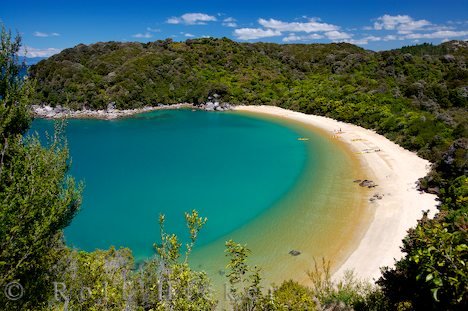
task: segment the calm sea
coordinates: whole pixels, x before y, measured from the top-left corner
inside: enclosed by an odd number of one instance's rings
[[[166,214],[166,231],[177,234],[185,242],[188,235],[183,213],[195,209],[209,221],[201,233],[191,264],[205,270],[220,282],[227,262],[223,250],[225,241],[230,238],[249,245],[253,252],[251,262],[262,266],[267,273],[267,280],[276,281],[294,276],[300,280],[315,258],[324,257],[336,259],[346,256],[352,236],[356,234],[356,219],[363,219],[362,196],[356,194],[356,186],[351,180],[359,177],[351,158],[326,136],[292,122],[250,114],[234,112],[224,113],[184,110],[161,110],[113,121],[95,120],[69,120],[66,131],[72,160],[71,174],[77,179],[85,182],[82,209],[65,232],[66,242],[70,245],[88,251],[116,246],[130,247],[137,261],[154,255],[154,243],[160,242],[158,222],[159,214]],[[34,121],[31,131],[42,133],[53,130],[53,121],[39,119]],[[297,258],[288,254],[293,249],[302,252]],[[297,140],[305,136],[310,140]]]

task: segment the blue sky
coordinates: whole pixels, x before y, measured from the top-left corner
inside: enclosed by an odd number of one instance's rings
[[[173,0],[133,1],[116,0],[110,1],[79,1],[16,0],[2,2],[0,14],[0,21],[13,30],[21,33],[29,56],[48,56],[61,50],[82,43],[88,44],[100,41],[137,41],[144,42],[171,37],[176,41],[206,36],[225,37],[244,42],[309,43],[350,42],[372,50],[383,50],[424,42],[439,43],[446,40],[457,39],[468,40],[468,1],[430,1],[350,1],[344,0],[314,1],[278,0],[262,1],[221,1],[202,0],[194,1]]]

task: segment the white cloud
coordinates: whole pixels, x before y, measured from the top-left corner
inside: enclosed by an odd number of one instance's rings
[[[207,23],[208,22],[216,21],[217,20],[215,16],[207,15],[209,14],[199,13],[186,13],[179,17],[173,17],[169,18],[166,22],[170,24],[176,24],[197,25],[203,25]]]
[[[405,36],[406,39],[444,39],[458,37],[463,37],[468,36],[468,31],[458,31],[445,30],[441,31],[438,31],[430,33],[412,33]]]
[[[269,37],[280,36],[282,32],[275,30],[270,29],[252,28],[241,28],[236,30],[235,29],[234,34],[238,39],[243,40],[249,40],[263,38]]]
[[[394,30],[398,24],[406,23],[412,20],[412,18],[407,15],[398,15],[394,16],[388,15],[387,14],[377,18],[377,20],[374,24],[374,29],[376,30],[380,30],[384,29],[389,30]]]
[[[19,54],[24,55],[28,57],[48,57],[55,54],[59,53],[62,49],[54,48],[47,48],[41,49],[35,48],[28,46],[23,46]]]
[[[145,29],[149,32],[153,32],[155,33],[157,32],[161,32],[161,29],[148,27]]]
[[[283,38],[282,41],[285,42],[291,42],[308,41],[320,39],[324,38],[323,37],[322,35],[314,33],[315,34],[310,34],[303,36],[297,35],[293,33],[290,33],[288,36]]]
[[[166,22],[166,23],[171,24],[178,24],[182,22],[180,18],[176,17],[170,17],[172,18],[168,18]]]
[[[132,35],[133,38],[146,39],[152,38],[154,33],[157,33],[161,31],[160,29],[155,28],[147,27],[145,32],[141,33],[137,33]]]
[[[317,18],[308,18],[306,22],[286,22],[272,18],[268,19],[259,18],[258,23],[264,28],[246,28],[236,29],[234,33],[237,38],[245,40],[255,39],[282,35],[284,33],[289,33],[286,37],[282,38],[283,42],[306,41],[317,39],[321,39],[325,37],[331,40],[339,40],[350,39],[352,35],[345,32],[339,31],[340,27],[339,26],[322,22]],[[309,35],[301,35],[295,33],[305,33]],[[322,31],[325,34],[317,34]]]
[[[352,35],[345,32],[341,32],[336,30],[331,31],[325,32],[326,37],[331,40],[338,40],[349,39],[353,36]]]
[[[304,32],[308,33],[315,32],[321,32],[338,30],[340,27],[331,24],[323,23],[319,22],[318,19],[311,19],[307,22],[285,22],[277,20],[271,18],[268,20],[260,18],[258,21],[260,25],[266,28],[286,32]]]
[[[289,22],[271,18],[267,19],[261,18],[258,19],[258,27],[234,29],[234,35],[237,39],[244,40],[249,40],[281,36],[283,42],[304,42],[322,39],[326,39],[335,42],[347,42],[360,45],[365,45],[372,42],[383,41],[409,40],[424,39],[448,39],[453,38],[466,39],[468,35],[468,31],[459,28],[457,29],[449,24],[442,25],[438,24],[434,24],[425,19],[415,19],[408,15],[390,15],[386,14],[375,19],[372,27],[346,28],[324,22],[317,18],[311,18],[305,17]],[[221,21],[226,27],[225,23],[236,22],[232,17],[227,17]],[[378,36],[376,31],[386,30]]]
[[[238,26],[236,22],[236,19],[232,18],[233,17],[229,17],[224,19],[222,25],[228,27],[233,27],[233,28]]]
[[[399,38],[395,35],[387,35],[382,39],[385,41],[393,41],[398,39]]]
[[[192,38],[190,37],[194,37],[196,36],[190,33],[184,33],[184,36],[187,37]]]
[[[49,33],[41,32],[37,31],[33,33],[33,36],[38,37],[53,37],[60,36],[60,34],[55,32]]]
[[[347,40],[344,42],[356,45],[367,45],[369,41],[364,38],[360,39],[353,39]]]
[[[147,32],[143,33],[139,33],[132,35],[132,37],[137,38],[150,38],[154,36],[151,33]]]
[[[344,42],[345,42],[357,45],[366,45],[371,41],[381,41],[382,39],[381,37],[373,36],[369,36],[358,39],[354,39],[344,40]]]
[[[414,31],[420,30],[428,26],[433,25],[428,21],[423,19],[421,20],[416,20],[411,17],[407,15],[396,15],[394,16],[386,14],[376,19],[374,23],[374,30],[397,30],[401,34],[408,34]]]

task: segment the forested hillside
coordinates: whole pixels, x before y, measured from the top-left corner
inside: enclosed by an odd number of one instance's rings
[[[468,53],[468,42],[454,41],[437,46],[423,45],[376,53],[346,43],[336,44],[285,45],[262,43],[251,44],[234,42],[228,39],[202,39],[173,42],[169,39],[145,44],[110,42],[76,46],[37,64],[31,68],[31,75],[38,80],[38,94],[37,102],[67,106],[74,109],[85,107],[93,109],[104,108],[112,101],[121,109],[161,103],[168,104],[184,102],[200,103],[216,92],[222,100],[234,104],[260,104],[275,105],[305,112],[326,115],[376,129],[408,148],[419,150],[432,160],[431,155],[447,148],[452,139],[467,136],[464,121],[467,117],[468,90],[466,60]]]
[[[75,109],[85,107],[93,109],[104,108],[113,101],[119,109],[140,107],[145,105],[168,104],[184,102],[201,103],[215,93],[221,96],[221,100],[234,104],[258,104],[275,105],[303,112],[324,115],[374,129],[407,148],[434,162],[439,161],[455,140],[467,137],[468,71],[466,67],[468,43],[463,41],[452,41],[436,46],[425,44],[375,53],[350,44],[302,44],[282,45],[267,43],[239,43],[224,39],[201,39],[174,42],[170,39],[143,44],[111,42],[76,46],[37,64],[31,68],[31,76],[37,79],[38,95],[35,102],[66,106]],[[438,193],[436,184],[429,182],[422,185]],[[464,172],[457,169],[456,176]]]
[[[417,97],[419,105],[429,110],[440,108],[461,107],[466,104],[466,60],[468,42],[454,41],[437,46],[423,45],[376,53],[346,43],[336,44],[283,45],[263,43],[239,43],[225,39],[200,39],[175,42],[169,39],[145,44],[110,42],[82,45],[67,49],[32,68],[31,73],[40,83],[40,100],[52,104],[64,104],[77,108],[86,105],[91,108],[105,107],[109,101],[115,101],[119,108],[134,107],[159,103],[202,102],[212,93],[219,93],[224,100],[233,103],[293,105],[299,99],[313,99],[321,95],[340,99],[344,96],[357,93],[386,94],[395,97]],[[311,87],[311,83],[325,78],[341,92],[334,89],[325,94],[319,87]]]
[[[189,40],[185,42],[159,41],[144,44],[110,42],[76,46],[39,63],[31,68],[30,75],[37,80],[37,93],[31,103],[67,106],[75,110],[84,107],[95,109],[107,107],[108,103],[115,101],[117,108],[132,108],[161,103],[167,104],[183,102],[202,103],[211,95],[218,94],[223,101],[235,104],[260,104],[275,105],[307,113],[323,115],[373,129],[435,163],[432,172],[421,181],[421,188],[439,195],[441,213],[433,220],[423,218],[415,229],[410,231],[404,243],[405,258],[399,261],[394,269],[385,269],[378,283],[385,298],[373,297],[387,301],[391,310],[461,310],[468,305],[468,276],[465,269],[468,259],[468,177],[467,161],[468,137],[468,72],[467,68],[468,42],[452,41],[436,46],[425,44],[390,51],[372,52],[346,43],[336,44],[283,45],[262,43],[238,43],[225,38]],[[310,297],[305,288],[285,283],[282,287],[287,297],[303,291],[303,297]]]

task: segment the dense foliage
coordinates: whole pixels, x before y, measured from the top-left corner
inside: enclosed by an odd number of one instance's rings
[[[21,41],[19,37],[14,38],[3,27],[1,31],[0,64],[1,77],[0,82],[0,285],[5,286],[10,283],[10,297],[23,296],[25,298],[15,302],[0,294],[0,304],[6,308],[21,305],[23,309],[40,305],[44,302],[43,292],[50,280],[49,268],[57,262],[60,256],[60,247],[62,243],[62,229],[68,225],[78,208],[80,201],[79,191],[76,187],[73,179],[66,176],[68,153],[62,141],[54,137],[49,148],[43,148],[36,137],[23,139],[23,135],[28,128],[30,119],[28,106],[33,87],[29,81],[21,79],[19,74],[23,66],[18,60],[17,56]],[[17,283],[22,284],[23,288],[18,288]]]
[[[428,219],[425,215],[416,228],[411,230],[404,242],[403,251],[408,255],[396,264],[396,268],[392,270],[384,269],[382,278],[379,282],[387,296],[401,307],[407,305],[408,309],[425,310],[462,310],[468,308],[468,293],[467,289],[468,277],[466,264],[468,260],[467,229],[466,217],[458,217],[450,222]],[[443,217],[444,212],[437,217]]]
[[[147,261],[136,268],[130,250],[122,249],[97,250],[93,252],[88,252],[65,249],[59,262],[54,268],[54,273],[57,277],[54,284],[54,292],[49,301],[49,309],[58,310],[68,309],[73,310],[177,310],[185,311],[212,310],[216,303],[210,286],[210,282],[205,273],[191,270],[188,264],[188,258],[199,231],[206,221],[195,211],[186,214],[186,220],[192,242],[187,245],[184,259],[180,261],[181,247],[177,236],[167,233],[164,228],[164,216],[160,216],[161,234],[161,243],[155,246],[158,256]]]
[[[155,246],[158,256],[135,270],[130,250],[104,250],[87,253],[68,249],[62,241],[62,230],[71,220],[79,207],[80,191],[72,178],[67,176],[68,156],[66,145],[58,131],[46,149],[34,138],[22,138],[31,121],[27,107],[31,102],[80,108],[105,108],[112,101],[120,108],[183,102],[201,103],[215,93],[224,101],[236,104],[262,104],[275,105],[303,112],[324,115],[373,129],[433,162],[433,171],[419,183],[423,189],[439,194],[441,212],[433,221],[424,217],[405,239],[403,251],[407,254],[393,269],[385,268],[378,288],[356,280],[351,274],[339,283],[331,282],[327,267],[316,268],[309,273],[313,285],[310,289],[290,280],[265,292],[261,287],[261,270],[247,264],[249,249],[230,240],[226,245],[232,306],[237,309],[262,310],[332,309],[337,310],[461,310],[467,307],[468,218],[467,135],[468,72],[466,68],[467,42],[454,41],[435,46],[427,44],[376,53],[348,44],[277,45],[264,43],[242,44],[226,39],[200,39],[183,42],[158,41],[145,44],[112,42],[75,46],[32,67],[30,73],[37,82],[19,77],[23,68],[17,57],[21,41],[2,29],[0,66],[0,285],[19,282],[26,287],[22,299],[12,300],[0,294],[0,303],[6,309],[62,309],[66,307],[84,310],[211,310],[216,305],[205,273],[190,270],[188,258],[199,232],[206,221],[194,211],[185,215],[191,238],[183,257],[178,236],[167,234],[164,228],[164,216],[160,217],[162,243]]]

